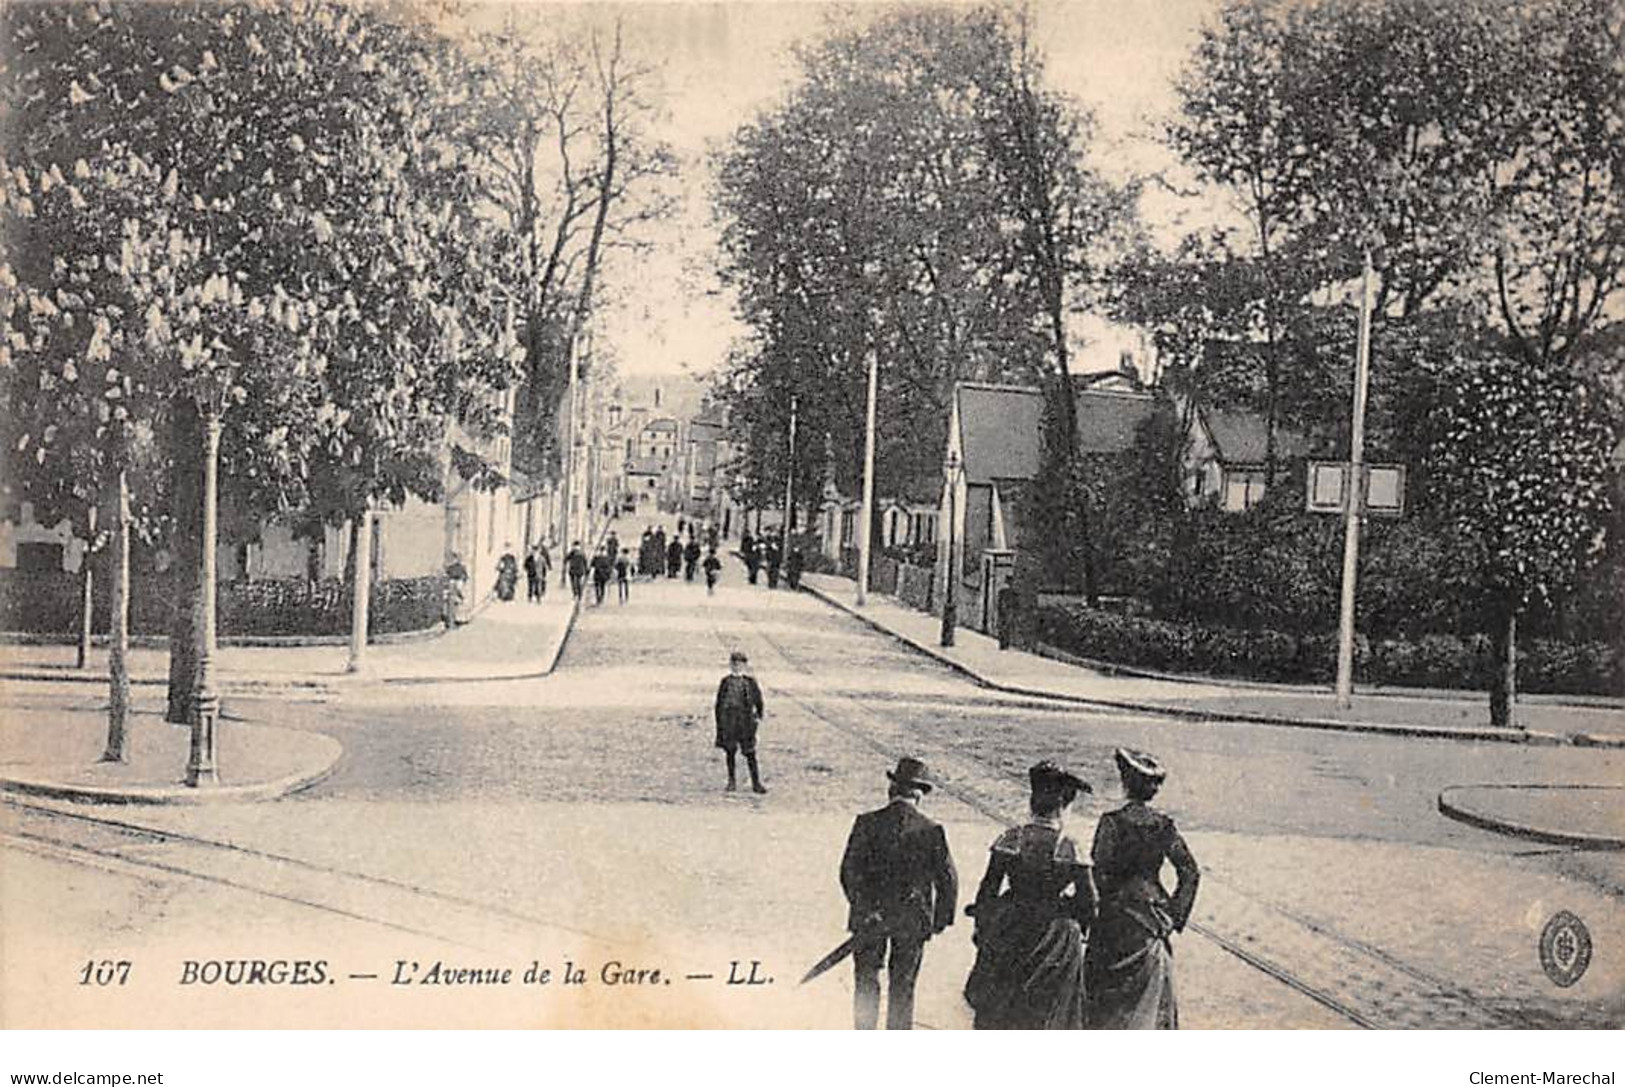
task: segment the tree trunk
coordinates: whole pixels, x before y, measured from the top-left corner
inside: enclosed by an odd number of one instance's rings
[[[75,668],[82,670],[88,667],[93,634],[94,602],[94,576],[92,559],[97,529],[97,504],[93,501],[87,505],[87,544],[81,559],[82,592],[81,597],[81,618]]]
[[[351,520],[350,557],[349,570],[352,593],[352,624],[347,671],[353,673],[363,671],[368,634],[370,594],[371,538],[371,510],[365,509]]]
[[[1490,692],[1490,710],[1491,726],[1499,728],[1523,727],[1513,719],[1516,696],[1517,641],[1517,626],[1518,608],[1509,604],[1497,618],[1496,628],[1492,633],[1492,663]]]
[[[109,717],[107,742],[102,761],[127,763],[129,756],[129,725],[130,681],[127,658],[129,627],[129,582],[130,548],[128,481],[126,472],[120,470],[115,483],[110,591]]]
[[[188,397],[175,400],[172,457],[173,508],[175,520],[171,546],[173,561],[171,569],[189,575],[199,569],[201,558],[202,467],[198,458],[204,442],[200,416]],[[202,629],[199,587],[194,576],[170,577],[170,590],[174,595],[175,608],[169,634],[169,665],[166,721],[190,726],[195,698],[197,662],[201,652]]]

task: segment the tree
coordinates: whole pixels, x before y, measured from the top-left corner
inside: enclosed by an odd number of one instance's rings
[[[616,252],[638,253],[648,245],[647,226],[668,217],[676,207],[670,185],[677,172],[676,158],[654,130],[660,117],[658,71],[629,53],[618,18],[609,31],[571,24],[562,29],[511,15],[502,30],[479,35],[470,46],[476,66],[469,72],[480,114],[463,127],[462,138],[474,152],[483,197],[492,205],[513,249],[497,276],[518,306],[517,321],[525,355],[516,412],[514,456],[522,470],[542,478],[557,476],[557,413],[567,379],[571,340],[586,327],[600,298],[603,266]]]
[[[1182,114],[1169,139],[1202,178],[1240,194],[1278,290],[1252,292],[1275,308],[1274,371],[1267,377],[1269,410],[1333,419],[1351,341],[1347,316],[1308,304],[1311,291],[1345,289],[1365,248],[1383,263],[1373,342],[1373,407],[1397,452],[1413,459],[1412,513],[1441,519],[1444,533],[1468,530],[1462,494],[1477,495],[1512,519],[1502,536],[1475,522],[1484,550],[1490,621],[1504,663],[1510,659],[1516,617],[1533,598],[1565,592],[1574,556],[1544,535],[1561,522],[1526,496],[1574,494],[1572,527],[1589,541],[1589,496],[1599,484],[1586,423],[1560,424],[1555,404],[1580,396],[1594,377],[1617,371],[1617,355],[1591,349],[1619,327],[1609,308],[1625,277],[1625,65],[1621,64],[1615,3],[1395,0],[1359,5],[1235,0],[1205,32],[1180,88]],[[1530,506],[1505,503],[1486,490],[1508,467],[1490,438],[1473,447],[1485,419],[1497,419],[1540,451],[1513,477]],[[1492,717],[1504,723],[1514,676],[1507,663],[1492,694]],[[1436,415],[1465,437],[1462,451],[1431,438]],[[1285,257],[1302,274],[1295,283],[1278,278]],[[1512,369],[1488,361],[1498,351],[1517,363]],[[1528,395],[1532,403],[1515,410],[1502,401]],[[1528,548],[1553,546],[1551,565]]]
[[[35,244],[7,248],[28,305],[12,307],[14,349],[39,356],[49,384],[9,381],[5,390],[46,466],[53,446],[72,448],[85,439],[115,468],[126,467],[133,432],[175,467],[177,488],[154,482],[142,507],[189,489],[205,453],[192,430],[194,410],[206,436],[224,424],[223,463],[244,502],[273,510],[336,494],[400,495],[420,482],[401,480],[441,453],[448,426],[487,416],[510,371],[502,309],[484,291],[491,250],[469,208],[469,176],[434,121],[456,105],[445,44],[338,4],[312,0],[284,5],[34,7],[8,12],[8,121],[6,155],[19,160],[10,207],[31,225]],[[78,356],[108,368],[103,405],[61,392]],[[172,641],[172,695],[195,681],[186,649],[202,622]],[[33,204],[30,184],[60,189],[72,215]],[[53,426],[52,411],[90,419],[91,431]],[[184,505],[172,520],[183,539],[196,533]]]
[[[1608,492],[1609,460],[1616,440],[1611,421],[1618,411],[1595,389],[1561,369],[1493,352],[1462,358],[1455,368],[1441,410],[1434,460],[1440,508],[1470,551],[1465,566],[1474,571],[1491,634],[1497,679],[1491,688],[1491,723],[1500,728],[1511,724],[1516,685],[1517,624],[1532,602],[1554,602],[1572,587],[1578,574],[1599,554],[1610,504]]]

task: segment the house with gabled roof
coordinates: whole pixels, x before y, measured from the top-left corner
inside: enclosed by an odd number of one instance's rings
[[[1255,506],[1264,496],[1267,474],[1268,433],[1266,420],[1257,413],[1237,408],[1205,407],[1193,412],[1186,455],[1185,488],[1187,501],[1194,505],[1210,503],[1230,512],[1242,512]],[[1307,458],[1311,452],[1310,440],[1294,428],[1276,427],[1275,454],[1278,462]]]
[[[950,541],[958,557],[957,567],[959,611],[962,621],[984,631],[996,629],[996,594],[1010,568],[1010,558],[1021,536],[1020,517],[1022,494],[1041,469],[1044,392],[1037,387],[961,382],[954,389],[945,465],[956,465],[951,486],[943,489],[941,519],[950,529],[939,534],[938,569],[947,572]],[[1080,451],[1085,456],[1119,456],[1133,451],[1141,425],[1150,419],[1158,403],[1149,392],[1121,375],[1077,375],[1074,383]]]

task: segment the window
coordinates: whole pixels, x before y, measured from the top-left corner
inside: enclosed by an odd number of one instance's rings
[[[1261,470],[1243,469],[1233,469],[1226,472],[1226,487],[1224,499],[1224,509],[1232,511],[1242,511],[1250,509],[1262,499],[1265,487],[1264,474]]]

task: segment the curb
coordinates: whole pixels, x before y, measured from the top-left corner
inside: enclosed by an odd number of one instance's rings
[[[312,786],[327,778],[335,769],[343,754],[342,744],[328,736],[309,733],[322,741],[328,749],[324,764],[313,770],[300,771],[271,781],[249,785],[192,788],[182,785],[160,786],[132,786],[121,789],[86,785],[74,785],[37,779],[0,777],[0,791],[45,798],[95,804],[194,805],[233,802],[261,802],[279,799]]]
[[[1625,734],[1583,733],[1577,733],[1572,738],[1573,745],[1580,747],[1605,748],[1625,748]]]
[[[1268,715],[1184,709],[1163,704],[1080,696],[1004,683],[990,679],[967,665],[891,629],[818,588],[804,582],[802,588],[821,601],[968,678],[980,686],[1007,693],[1093,707],[1204,722],[1253,724],[1358,733],[1410,736],[1446,740],[1556,746],[1571,742],[1565,735],[1537,730],[1506,731],[1486,729],[1467,729],[1309,718],[1291,718]]]
[[[529,667],[515,671],[473,675],[443,675],[372,677],[366,674],[336,674],[320,679],[311,679],[299,674],[262,673],[258,679],[249,675],[221,677],[221,694],[242,697],[265,697],[281,695],[308,695],[321,699],[334,696],[345,688],[379,685],[399,686],[429,684],[502,682],[545,678],[554,671],[579,615],[581,605],[576,601],[539,668]],[[37,671],[0,671],[0,681],[67,683],[104,685],[107,681],[106,673],[80,673],[67,670]],[[167,677],[131,677],[132,686],[167,686]],[[368,644],[390,644],[373,641]]]
[[[431,684],[505,682],[547,678],[555,670],[580,614],[581,604],[579,600],[573,603],[570,611],[540,669],[527,669],[523,671],[474,675],[444,676],[400,676],[369,680],[365,675],[348,679],[347,684],[359,686],[370,683],[392,686],[405,686]]]
[[[1195,685],[1270,690],[1310,694],[1330,694],[1335,689],[1330,685],[1308,685],[1245,680],[1230,676],[1164,672],[1076,655],[1043,643],[1026,650],[1034,655],[1086,667],[1104,674]],[[1444,701],[1460,701],[1464,696],[1483,695],[1481,690],[1429,688],[1409,688],[1357,683],[1354,689],[1357,695],[1383,698]],[[1625,712],[1625,699],[1603,695],[1577,696],[1546,694],[1529,695],[1520,692],[1520,700],[1528,699],[1533,704],[1585,710],[1614,710]]]
[[[1441,814],[1456,821],[1485,830],[1530,841],[1598,850],[1625,850],[1625,836],[1596,835],[1577,832],[1547,829],[1486,814],[1452,798],[1450,794],[1469,789],[1530,790],[1607,790],[1625,794],[1625,787],[1586,785],[1469,785],[1447,787],[1438,794],[1437,806]]]

